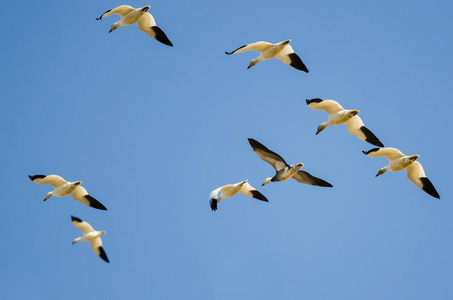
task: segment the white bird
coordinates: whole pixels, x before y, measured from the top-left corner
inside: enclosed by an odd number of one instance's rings
[[[346,110],[337,102],[333,100],[323,100],[319,98],[312,99],[306,99],[307,105],[314,110],[323,110],[329,114],[329,118],[327,122],[322,123],[317,130],[316,135],[322,131],[328,126],[344,124],[346,125],[348,132],[354,135],[364,141],[376,146],[382,147],[384,146],[380,141],[369,129],[365,127],[360,117],[358,116],[359,110]]]
[[[228,184],[218,188],[214,190],[210,193],[210,197],[209,201],[212,211],[217,210],[217,205],[220,201],[222,199],[231,197],[239,193],[243,194],[250,197],[263,201],[268,202],[267,198],[254,188],[245,180],[235,184]]]
[[[106,233],[105,231],[95,231],[90,224],[85,221],[83,221],[77,217],[71,216],[72,222],[75,227],[79,229],[83,232],[83,236],[75,239],[72,244],[74,244],[80,241],[89,241],[94,252],[105,261],[110,262],[102,246],[102,241],[100,236]]]
[[[132,24],[137,23],[139,29],[144,32],[151,37],[164,44],[169,46],[173,46],[173,45],[164,32],[157,26],[155,21],[152,15],[147,12],[150,6],[146,6],[141,8],[136,9],[130,6],[126,5],[122,5],[107,11],[98,18],[95,19],[99,20],[110,15],[117,14],[121,16],[121,20],[113,24],[109,32],[109,33],[113,31],[122,26],[127,26]]]
[[[83,182],[81,181],[69,182],[57,175],[35,175],[31,176],[29,175],[30,180],[36,183],[41,184],[48,184],[54,186],[54,191],[49,192],[45,197],[44,201],[48,200],[51,196],[62,197],[71,194],[74,200],[76,200],[86,205],[94,208],[104,210],[108,209],[97,200],[93,197],[89,195],[85,188],[79,185]]]
[[[309,72],[307,68],[298,55],[294,51],[288,43],[292,40],[287,40],[276,44],[272,44],[267,42],[261,41],[250,44],[244,45],[235,50],[231,52],[224,52],[228,55],[245,52],[252,50],[260,52],[260,56],[252,60],[249,65],[247,69],[252,67],[261,61],[270,59],[275,57],[283,62],[288,65],[299,70],[303,71],[307,73]]]
[[[257,141],[253,139],[249,138],[248,140],[253,150],[262,160],[267,162],[273,166],[276,171],[276,175],[273,177],[266,178],[264,183],[261,185],[263,186],[271,182],[279,181],[283,181],[288,179],[293,178],[299,182],[311,185],[317,186],[328,187],[332,187],[331,184],[319,178],[313,176],[307,172],[300,170],[299,169],[305,165],[303,163],[299,163],[292,165],[288,165],[282,157],[276,153],[270,150],[266,147]]]
[[[374,148],[368,151],[361,151],[366,155],[373,157],[386,157],[389,161],[389,165],[385,167],[380,169],[376,176],[376,177],[381,175],[387,171],[397,172],[401,170],[406,169],[407,174],[407,178],[413,182],[417,186],[424,191],[434,197],[440,199],[440,196],[431,182],[425,175],[424,170],[421,164],[416,161],[421,155],[414,155],[408,156],[404,155],[401,151],[395,148]]]

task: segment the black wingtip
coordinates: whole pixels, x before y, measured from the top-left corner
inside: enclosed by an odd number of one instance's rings
[[[306,99],[307,106],[308,105],[310,105],[312,103],[318,103],[323,102],[323,100],[319,98],[315,98],[311,99]]]
[[[422,189],[427,193],[432,196],[438,199],[440,199],[440,196],[435,188],[431,182],[427,177],[421,177],[420,180],[422,181],[423,185]]]
[[[72,222],[73,221],[80,222],[84,222],[79,218],[71,215]]]
[[[380,148],[375,148],[371,149],[367,151],[361,151],[366,155],[367,155],[371,153],[372,152],[378,151]]]
[[[226,52],[225,50],[225,54],[230,55],[234,53],[231,52]]]
[[[100,253],[99,255],[102,259],[108,263],[109,263],[109,260],[107,256],[105,251],[104,250],[102,246],[100,247],[99,248]]]
[[[369,129],[364,126],[363,125],[360,129],[365,136],[366,137],[365,141],[375,146],[381,147],[385,147],[384,146],[380,141]]]
[[[217,199],[215,199],[211,198],[209,202],[210,202],[210,206],[212,211],[216,211],[217,209]]]
[[[307,68],[300,58],[296,53],[292,53],[288,55],[291,61],[290,64],[290,66],[296,69],[303,71],[307,73],[309,72],[308,68]]]
[[[98,209],[103,210],[107,210],[107,208],[97,200],[93,197],[89,195],[85,195],[85,197],[89,202],[89,206]]]
[[[157,26],[152,26],[151,28],[155,33],[156,34],[155,39],[160,42],[166,45],[173,47],[173,45],[164,32]]]
[[[253,196],[253,198],[266,202],[269,202],[267,198],[262,194],[258,191],[256,190],[252,190],[251,192]]]
[[[32,175],[34,176],[28,175],[31,181],[33,181],[40,178],[44,178],[47,176],[45,175]]]

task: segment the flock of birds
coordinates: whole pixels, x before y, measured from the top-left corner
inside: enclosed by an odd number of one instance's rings
[[[366,127],[358,114],[360,110],[346,110],[337,102],[333,100],[323,100],[319,98],[305,100],[307,104],[312,110],[324,110],[329,116],[328,120],[318,126],[316,135],[329,126],[345,124],[348,132],[362,140],[378,147],[385,147],[378,138]],[[407,178],[420,188],[433,197],[440,199],[439,195],[430,180],[426,177],[422,165],[417,160],[419,155],[406,156],[396,148],[374,148],[368,151],[362,151],[365,155],[373,157],[386,157],[389,161],[389,165],[379,170],[376,177],[388,171],[396,172],[405,169],[407,173]],[[301,170],[303,163],[288,165],[282,157],[254,139],[248,138],[250,145],[255,153],[274,168],[277,173],[272,177],[266,178],[262,186],[272,182],[283,181],[293,178],[299,182],[311,185],[325,187],[333,187],[330,183]],[[112,25],[109,33],[122,26],[127,26],[136,23],[139,29],[158,41],[169,46],[174,46],[165,33],[157,26],[154,17],[148,12],[150,5],[137,9],[127,5],[121,5],[102,14],[97,20],[116,14],[121,16],[120,20]],[[260,41],[242,46],[231,52],[224,52],[228,55],[250,51],[257,51],[261,54],[251,61],[247,69],[252,67],[261,61],[276,58],[293,68],[309,73],[308,69],[289,44],[290,39],[276,44]],[[30,180],[39,184],[48,184],[54,187],[54,191],[49,192],[45,197],[44,202],[53,196],[62,197],[70,195],[76,200],[88,206],[102,210],[108,210],[105,206],[89,194],[81,185],[81,181],[70,182],[57,175],[29,175]],[[210,194],[209,203],[212,210],[216,210],[221,199],[232,197],[238,193],[263,201],[268,202],[266,197],[245,180],[235,184],[228,184],[213,190]],[[73,225],[82,231],[83,236],[75,239],[72,244],[82,241],[89,241],[94,252],[105,261],[110,262],[102,246],[102,241],[100,237],[106,231],[96,231],[89,223],[71,215]]]

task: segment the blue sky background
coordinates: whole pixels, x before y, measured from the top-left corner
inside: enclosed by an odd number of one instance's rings
[[[453,208],[451,189],[451,109],[453,56],[452,1],[284,1],[252,0],[239,2],[199,1],[144,2],[82,1],[65,4],[60,1],[11,1],[3,3],[2,28],[2,65],[0,72],[3,148],[0,225],[0,289],[3,299],[322,299],[452,299]],[[388,147],[398,147],[404,154],[421,154],[419,161],[441,196],[441,201],[429,196],[407,179],[404,171],[373,177],[388,161],[384,158],[368,158],[360,152],[374,147],[347,133],[345,126],[330,127],[315,137],[316,127],[327,119],[327,113],[309,110],[304,99],[317,97],[338,100],[345,108],[359,109],[366,126]],[[314,187],[291,180],[260,187],[265,178],[275,174],[272,167],[259,159],[247,142],[251,136],[284,157],[288,163],[304,162],[303,169],[334,184],[334,189]],[[105,11],[122,4],[140,7],[151,4],[150,12],[173,43],[174,49],[157,42],[132,25],[107,34],[118,15],[95,21]],[[276,43],[291,38],[291,45],[311,71],[308,75],[274,60],[264,61],[247,71],[248,62],[258,55],[254,51],[230,56],[223,54],[245,44],[262,40]],[[108,212],[91,209],[67,197],[42,200],[51,187],[32,183],[28,174],[58,174],[71,181],[82,180],[84,188],[108,208]],[[218,212],[209,210],[209,193],[217,187],[246,179],[270,200],[268,204],[240,195],[220,201]],[[71,214],[91,223],[96,230],[107,230],[102,240],[111,264],[107,264],[94,254],[87,243],[71,244],[82,233],[71,224]]]

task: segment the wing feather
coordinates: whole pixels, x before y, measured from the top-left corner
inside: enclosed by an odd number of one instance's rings
[[[431,182],[426,176],[424,170],[422,166],[418,161],[414,161],[407,167],[406,168],[406,173],[407,178],[413,182],[416,186],[423,190],[430,195],[436,198],[440,199],[440,196],[435,188]]]
[[[322,179],[316,177],[305,171],[300,170],[291,178],[293,178],[299,182],[307,184],[316,186],[329,187],[334,187],[329,183],[327,182]]]
[[[73,216],[71,216],[72,222],[75,227],[79,229],[84,233],[82,234],[86,234],[90,232],[95,231],[89,223],[78,218]]]
[[[248,51],[256,51],[261,52],[266,50],[270,48],[273,44],[267,42],[261,41],[250,44],[244,45],[231,52],[224,52],[229,55],[237,53],[240,53]]]
[[[55,175],[36,175],[30,176],[29,174],[29,178],[34,182],[40,184],[47,184],[51,185],[55,188],[56,188],[63,185],[68,183],[68,181],[64,180],[61,176]]]
[[[257,141],[253,139],[249,138],[249,142],[253,150],[262,160],[267,162],[273,166],[276,171],[278,171],[288,166],[288,165],[282,157],[276,153],[270,150],[266,147]]]
[[[314,110],[323,110],[329,114],[330,115],[338,112],[344,110],[342,106],[337,102],[333,100],[324,100],[317,98],[310,100],[306,100],[308,106]]]
[[[356,115],[346,122],[345,122],[348,132],[354,135],[362,140],[379,147],[383,147],[384,146],[380,141],[369,129],[365,127],[363,122],[360,117]]]
[[[144,32],[151,37],[164,44],[169,46],[173,46],[173,45],[164,32],[157,26],[154,18],[151,14],[146,12],[137,22],[138,28],[142,31]]]
[[[292,47],[288,44],[282,49],[282,51],[278,53],[275,57],[276,58],[288,65],[299,70],[303,71],[307,73],[309,72],[307,68],[300,58],[294,51]]]

